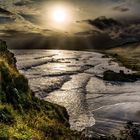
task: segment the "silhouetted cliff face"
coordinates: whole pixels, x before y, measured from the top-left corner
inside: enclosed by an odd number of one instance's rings
[[[47,139],[45,138],[52,139],[81,139],[79,134],[72,132],[69,128],[69,123],[68,121],[69,117],[65,109],[65,108],[59,106],[48,102],[43,101],[35,97],[33,93],[31,91],[28,85],[28,81],[24,76],[19,73],[16,67],[16,60],[14,56],[14,54],[7,50],[6,42],[0,40],[0,139]]]
[[[7,103],[11,104],[17,109],[21,109],[22,105],[24,106],[25,103],[26,105],[26,100],[23,100],[22,96],[24,95],[25,97],[25,99],[31,97],[27,79],[22,75],[19,73],[16,67],[16,58],[15,58],[13,53],[10,52],[7,48],[6,42],[1,40],[0,41],[0,66],[1,82],[0,99],[1,103]],[[21,103],[22,101],[22,104]]]

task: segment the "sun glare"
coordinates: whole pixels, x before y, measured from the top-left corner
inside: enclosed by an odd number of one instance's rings
[[[49,22],[50,27],[54,28],[52,29],[68,30],[69,28],[69,26],[72,22],[72,14],[71,10],[72,12],[71,6],[63,3],[60,3],[56,4],[53,5],[53,4],[50,5],[47,11],[48,18],[48,22],[47,25]]]
[[[52,18],[53,22],[60,23],[62,23],[67,22],[68,14],[65,8],[61,7],[57,7],[59,8],[55,7],[57,8],[53,10],[52,13]]]

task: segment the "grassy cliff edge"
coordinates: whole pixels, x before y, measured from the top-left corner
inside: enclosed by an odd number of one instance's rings
[[[8,140],[8,139],[12,140],[16,139],[25,140],[35,139],[36,140],[43,140],[47,139],[48,140],[55,139],[59,140],[60,139],[68,139],[66,140],[73,139],[83,139],[81,135],[76,132],[70,130],[69,123],[69,118],[65,108],[45,101],[43,101],[35,97],[28,85],[28,81],[24,76],[19,73],[16,67],[16,60],[13,53],[12,53],[7,49],[6,42],[0,40],[0,139],[3,140]]]

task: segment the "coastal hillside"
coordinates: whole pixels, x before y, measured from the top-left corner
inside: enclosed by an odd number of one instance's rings
[[[76,132],[71,131],[69,127],[69,117],[65,109],[65,108],[59,106],[45,101],[43,101],[35,97],[28,85],[28,81],[24,76],[19,73],[16,67],[16,59],[14,56],[14,54],[7,50],[6,42],[0,40],[0,139],[3,140],[16,139],[25,140],[32,139],[39,140],[43,140],[47,139],[48,140],[55,139],[59,140],[59,139],[63,140],[64,139],[70,140],[75,139],[84,139]]]
[[[116,61],[128,68],[138,72],[139,75],[140,71],[140,43],[132,43],[134,44],[125,45],[118,47],[107,50],[106,49],[106,53],[112,56],[116,59]]]

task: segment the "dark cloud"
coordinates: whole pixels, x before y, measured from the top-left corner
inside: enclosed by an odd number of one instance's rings
[[[96,48],[101,49],[108,48],[127,43],[131,42],[140,41],[140,18],[135,19],[134,15],[139,16],[139,10],[140,4],[134,0],[130,2],[130,0],[85,0],[87,1],[79,0],[63,0],[74,7],[72,12],[74,19],[72,20],[83,20],[86,16],[90,20],[85,20],[76,24],[71,24],[70,28],[78,32],[70,36],[68,36],[72,34],[66,34],[62,36],[58,34],[56,35],[57,30],[49,25],[47,21],[47,17],[43,15],[50,13],[48,9],[49,9],[51,5],[49,2],[58,2],[57,0],[51,1],[53,0],[0,0],[0,5],[2,8],[0,8],[0,26],[4,29],[5,25],[12,30],[0,30],[0,37],[7,41],[10,47],[13,48],[52,48],[56,49],[60,47],[62,49],[87,49]],[[91,27],[87,26],[79,26],[82,22],[87,23]],[[124,21],[124,19],[130,19],[130,15],[132,18],[131,23],[127,21]],[[101,15],[105,15],[106,17],[101,17],[94,19],[96,17]],[[132,10],[132,15],[128,11]],[[45,28],[50,28],[52,30],[44,29]],[[15,22],[14,24],[10,24],[11,22]],[[112,17],[114,18],[105,18],[107,17]],[[16,16],[17,20],[14,20]],[[55,31],[53,32],[53,34],[51,30]],[[22,30],[24,31],[17,31]],[[39,33],[32,33],[37,32]]]
[[[128,7],[120,6],[116,6],[112,8],[114,9],[113,10],[119,11],[122,12],[126,12],[130,10]]]
[[[5,37],[12,37],[14,35],[21,35],[26,33],[27,35],[27,32],[14,30],[15,29],[8,29],[10,30],[4,29],[6,30],[2,29],[4,30],[0,30],[0,33],[5,33],[3,34],[7,36]]]
[[[95,35],[91,34],[91,35],[86,37],[82,36],[68,36],[59,34],[51,36],[47,36],[37,33],[32,33],[22,32],[14,30],[2,30],[0,31],[6,34],[2,36],[0,36],[0,38],[6,41],[7,41],[9,48],[16,49],[55,49],[64,49],[77,50],[81,50],[95,48],[101,49],[110,47],[109,46],[109,42],[110,44],[112,41],[108,35],[106,33],[102,34],[97,34]],[[102,45],[103,43],[104,45],[104,46]]]
[[[100,32],[95,30],[91,30],[89,31],[79,32],[75,33],[75,35],[82,36],[97,35],[101,34],[100,33]]]
[[[0,24],[10,23],[15,21],[15,18],[14,17],[4,16],[0,16]]]
[[[26,20],[34,24],[41,25],[41,22],[40,15],[27,14],[19,13],[20,17],[21,16]]]
[[[87,23],[98,28],[99,29],[104,30],[109,29],[113,27],[116,27],[121,26],[121,23],[111,18],[107,18],[104,16],[100,16],[102,17],[97,18],[94,20],[86,20]]]
[[[23,0],[25,1],[21,0],[14,3],[15,6],[24,6],[32,3],[30,2],[32,1],[27,1]]]
[[[13,13],[11,13],[11,12],[0,7],[0,14],[11,15],[13,15]]]
[[[100,29],[102,32],[103,33],[108,35],[111,41],[112,39],[113,43],[114,44],[110,44],[111,47],[113,47],[129,43],[136,42],[140,41],[140,21],[139,23],[133,22],[129,23],[128,21],[121,21],[121,22],[114,19],[104,17],[100,17],[94,20],[87,20],[87,23],[98,29]]]
[[[124,27],[126,26],[121,25],[119,29],[117,26],[117,29],[114,27],[111,29],[106,28],[106,29],[99,31],[94,30],[83,32],[79,32],[77,33],[73,36],[69,36],[58,34],[51,36],[47,36],[37,33],[24,32],[20,31],[12,30],[1,30],[0,32],[4,33],[6,34],[0,37],[1,38],[7,41],[8,45],[10,48],[23,49],[38,49],[36,48],[43,49],[71,49],[75,50],[96,49],[107,49],[118,46],[123,45],[129,43],[136,42],[140,40],[140,25],[128,26]]]
[[[0,30],[0,32],[4,33],[4,34],[0,36],[0,38],[6,41],[7,41],[8,47],[14,49],[27,49],[40,48],[41,44],[42,45],[42,49],[46,44],[46,48],[48,46],[47,43],[48,45],[47,39],[48,41],[47,36],[41,35],[43,34],[35,33],[27,32],[12,30]]]

